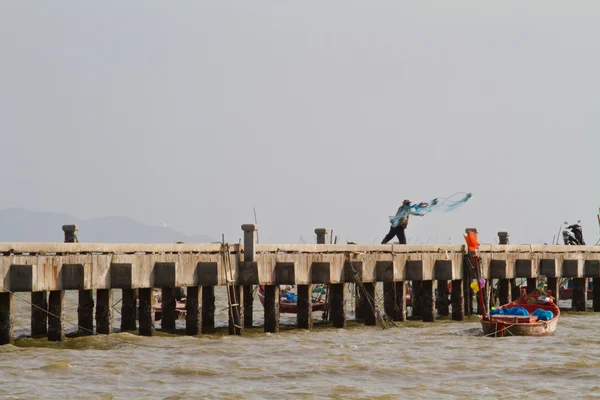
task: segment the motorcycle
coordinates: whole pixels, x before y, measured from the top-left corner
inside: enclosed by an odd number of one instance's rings
[[[562,232],[564,244],[567,245],[584,245],[586,244],[583,237],[582,228],[581,224],[579,219],[576,224],[569,225],[566,221],[565,224],[567,226]]]

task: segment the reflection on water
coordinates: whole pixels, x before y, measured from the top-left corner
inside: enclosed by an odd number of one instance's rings
[[[43,339],[19,338],[15,346],[0,346],[0,397],[29,398],[67,397],[72,398],[117,398],[130,397],[171,398],[312,398],[316,395],[337,398],[481,398],[600,397],[600,336],[596,333],[600,327],[600,315],[593,313],[563,313],[555,336],[543,338],[520,337],[486,338],[481,336],[481,328],[474,318],[470,322],[458,323],[444,320],[431,324],[413,321],[388,330],[351,323],[347,330],[338,330],[319,324],[310,332],[285,328],[295,322],[294,315],[282,315],[283,330],[278,334],[264,334],[261,327],[250,330],[242,337],[226,336],[227,309],[224,292],[218,291],[217,325],[223,327],[214,335],[191,337],[161,334],[148,339],[127,333],[67,339],[66,343],[50,343]],[[17,335],[29,335],[29,306],[15,299]],[[66,295],[66,318],[76,322],[76,292]],[[255,301],[255,323],[262,323],[262,307]],[[119,291],[114,291],[114,302],[118,301]]]

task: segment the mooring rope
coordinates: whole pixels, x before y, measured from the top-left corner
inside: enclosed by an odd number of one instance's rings
[[[106,334],[99,334],[95,332],[76,323],[70,321],[65,318],[51,312],[45,309],[18,295],[14,292],[10,290],[5,287],[0,285],[3,290],[10,293],[14,295],[14,297],[42,311],[48,315],[58,319],[76,327],[81,330],[88,332],[93,336],[101,336],[120,343],[141,347],[156,348],[162,348],[175,349],[178,347],[170,346],[156,346],[152,345],[135,343],[127,341],[122,339],[116,338]]]

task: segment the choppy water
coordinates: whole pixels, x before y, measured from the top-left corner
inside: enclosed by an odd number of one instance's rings
[[[14,346],[0,346],[0,398],[230,398],[308,398],[319,397],[353,399],[432,398],[600,398],[600,314],[588,313],[563,313],[555,336],[544,338],[521,337],[493,338],[482,337],[479,323],[442,321],[431,324],[412,322],[387,330],[350,323],[348,329],[340,330],[318,325],[312,333],[284,328],[280,334],[263,334],[261,328],[250,330],[242,337],[227,336],[224,329],[215,335],[192,337],[159,334],[151,338],[122,333],[111,335],[67,339],[64,344],[50,343],[43,339],[19,338]],[[15,299],[17,335],[29,335],[29,306]],[[217,306],[217,325],[225,328],[227,319],[224,297],[220,295]],[[67,320],[76,321],[76,294],[67,294]],[[255,301],[255,323],[261,323],[261,304]],[[282,323],[292,325],[295,316],[282,315]]]

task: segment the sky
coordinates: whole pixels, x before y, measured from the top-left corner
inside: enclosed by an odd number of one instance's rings
[[[410,243],[461,243],[465,227],[478,227],[482,243],[495,243],[498,231],[510,231],[512,243],[550,243],[563,222],[581,221],[588,244],[600,238],[597,216],[600,203],[600,1],[362,1],[340,0],[316,1],[201,1],[109,0],[101,1],[0,1],[0,181],[0,208],[22,207],[37,211],[64,212],[83,218],[127,216],[150,225],[165,224],[188,234],[203,234],[236,242],[242,237],[241,224],[254,222],[255,208],[261,243],[315,242],[314,228],[331,228],[339,242],[379,243],[390,227],[388,220],[403,200],[421,201],[462,192],[473,192],[473,198],[456,211],[411,218],[407,233]]]

